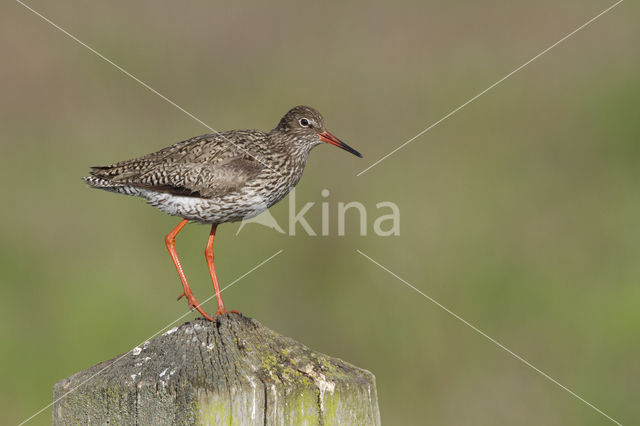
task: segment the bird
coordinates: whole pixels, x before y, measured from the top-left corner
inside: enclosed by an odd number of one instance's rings
[[[165,236],[165,243],[179,276],[183,291],[178,300],[185,297],[191,310],[195,309],[208,321],[216,321],[198,303],[189,285],[175,248],[177,234],[190,222],[212,225],[204,252],[214,289],[218,307],[215,316],[237,311],[227,311],[220,293],[220,287],[215,268],[213,245],[217,228],[221,223],[241,221],[256,216],[284,198],[300,181],[311,149],[323,143],[331,144],[361,158],[361,154],[326,130],[323,117],[315,108],[301,105],[292,108],[281,118],[276,127],[268,132],[257,130],[234,130],[210,133],[190,138],[149,154],[104,166],[91,167],[89,175],[83,178],[90,187],[121,194],[140,197],[163,212],[183,219]]]

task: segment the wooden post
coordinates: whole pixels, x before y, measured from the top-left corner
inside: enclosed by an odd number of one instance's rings
[[[53,393],[54,403],[52,413],[53,424],[199,424],[216,425],[327,424],[346,425],[350,424],[379,425],[380,421],[374,375],[341,360],[318,353],[291,339],[280,335],[261,325],[258,321],[236,314],[217,316],[216,322],[197,319],[177,327],[121,356],[94,366],[55,384]]]

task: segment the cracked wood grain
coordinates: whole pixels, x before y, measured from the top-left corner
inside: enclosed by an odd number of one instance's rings
[[[314,351],[261,325],[258,321],[236,314],[217,316],[216,322],[197,319],[170,330],[161,336],[132,350],[116,363],[117,357],[62,380],[54,385],[54,400],[79,384],[106,366],[112,366],[55,404],[52,411],[52,424],[201,424],[214,425],[347,424],[380,425],[374,374],[343,361]]]

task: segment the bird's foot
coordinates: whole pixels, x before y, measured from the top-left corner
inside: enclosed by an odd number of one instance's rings
[[[216,316],[224,314],[231,313],[242,315],[241,311],[233,310],[220,309],[216,312]]]
[[[179,300],[183,297],[187,297],[188,305],[190,310],[192,311],[195,309],[206,319],[210,321],[215,321],[214,318],[207,314],[200,306],[200,305],[195,298],[192,293],[187,294],[183,292],[178,298],[177,300]]]
[[[197,301],[194,296],[190,293],[187,295],[184,291],[177,299],[178,301],[184,297],[188,298],[187,299],[188,305],[190,310],[192,311],[198,307],[199,305]]]
[[[183,292],[177,299],[178,301],[184,297],[187,297],[188,306],[191,311],[198,308],[199,304],[195,298],[192,293],[187,294]]]

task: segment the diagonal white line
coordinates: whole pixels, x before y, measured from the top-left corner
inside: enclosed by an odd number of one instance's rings
[[[586,400],[547,374],[536,367],[528,361],[511,350],[498,341],[488,335],[484,332],[461,317],[443,305],[402,278],[381,264],[364,253],[360,250],[356,249],[358,253],[375,264],[430,301],[449,314],[487,339],[541,375],[567,392],[574,397],[590,407],[614,423],[622,426],[620,423]]]
[[[80,387],[84,385],[103,372],[113,366],[131,352],[131,350],[123,354],[110,364],[106,366],[49,404],[45,406],[19,424],[20,426],[28,422],[53,405],[75,391]],[[245,273],[223,288],[220,292],[221,293],[241,280],[245,277],[271,260],[283,252],[285,250],[281,249],[271,256],[255,266]],[[163,327],[159,330],[136,346],[140,346],[157,336],[164,331],[183,318],[191,313],[191,311],[187,311],[176,319]],[[199,304],[201,306],[213,299],[216,295],[214,294]]]
[[[57,29],[111,65],[141,85],[167,102],[207,128],[212,132],[220,136],[237,148],[280,176],[282,174],[242,147],[234,143],[218,131],[158,91],[146,83],[135,76],[125,69],[108,58],[49,19],[20,0],[15,1],[24,7]]]
[[[542,51],[482,91],[438,120],[375,162],[360,172],[355,176],[360,176],[412,142],[471,103],[513,75],[549,51],[575,34],[624,1],[625,0],[619,0],[565,36]]]

